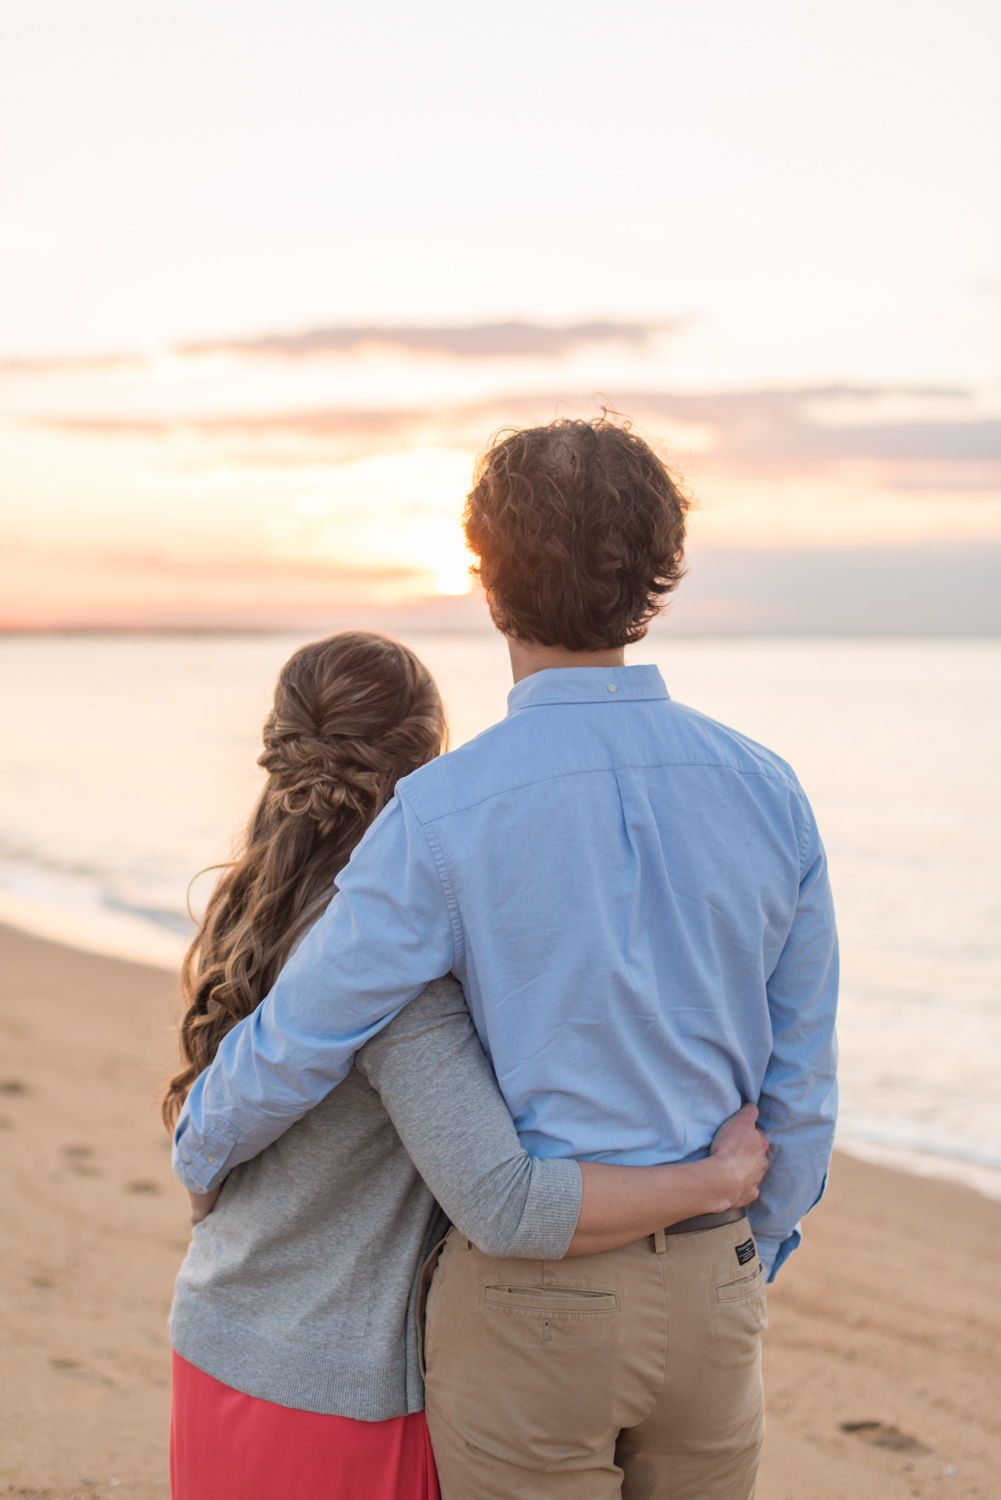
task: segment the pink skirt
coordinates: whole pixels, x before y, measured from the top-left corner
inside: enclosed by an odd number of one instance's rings
[[[334,1500],[440,1500],[436,1470],[423,1412],[377,1422],[368,1422],[295,1410],[240,1393],[199,1370],[174,1353],[170,1456],[172,1500]]]

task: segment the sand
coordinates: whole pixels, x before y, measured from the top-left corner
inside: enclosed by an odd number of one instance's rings
[[[168,1145],[156,1112],[159,1086],[172,1062],[176,990],[168,972],[83,953],[0,927],[0,1478],[0,1496],[88,1497],[102,1495],[165,1500],[170,1357],[165,1325],[173,1278],[187,1241],[186,1199],[170,1174]],[[1001,1496],[1001,1207],[963,1187],[904,1175],[837,1156],[827,1198],[809,1218],[806,1241],[770,1293],[770,1324],[765,1346],[769,1423],[758,1500],[890,1500],[911,1495],[996,1500]]]

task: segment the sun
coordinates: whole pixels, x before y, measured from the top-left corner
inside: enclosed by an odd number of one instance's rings
[[[469,570],[472,560],[468,552],[463,548],[462,557],[442,559],[433,574],[433,583],[436,594],[458,596],[470,592],[472,585]]]
[[[461,527],[456,518],[425,514],[414,526],[411,533],[412,554],[430,573],[434,592],[440,595],[459,596],[470,592],[473,587],[469,572],[473,559],[467,548]]]

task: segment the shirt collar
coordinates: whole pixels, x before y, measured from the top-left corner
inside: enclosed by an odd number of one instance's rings
[[[508,696],[508,713],[534,706],[546,705],[669,699],[669,694],[659,669],[651,664],[610,668],[572,668],[548,669],[532,674],[514,686]]]

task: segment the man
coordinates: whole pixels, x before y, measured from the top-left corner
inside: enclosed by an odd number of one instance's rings
[[[836,942],[825,857],[811,812],[791,770],[768,751],[672,701],[656,668],[624,666],[623,647],[638,640],[681,575],[686,503],[653,451],[624,426],[566,420],[502,437],[483,459],[464,519],[494,620],[508,639],[515,683],[505,721],[403,781],[339,879],[339,893],[254,1017],[232,1033],[195,1087],[179,1126],[174,1159],[188,1187],[208,1191],[236,1164],[257,1154],[344,1076],[356,1050],[431,979],[454,969],[526,1149],[537,1155],[640,1165],[701,1158],[721,1121],[752,1100],[772,1145],[772,1166],[748,1223],[742,1212],[707,1216],[635,1244],[568,1262],[493,1261],[452,1233],[427,1300],[428,1417],[446,1497],[748,1499],[753,1493],[762,1432],[759,1334],[765,1317],[763,1288],[799,1241],[798,1221],[823,1191],[834,1125]]]

